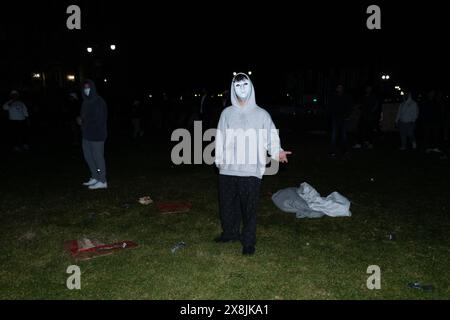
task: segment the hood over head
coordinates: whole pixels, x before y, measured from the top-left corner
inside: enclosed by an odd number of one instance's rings
[[[96,96],[97,96],[97,91],[96,86],[93,80],[89,79],[87,79],[83,81],[82,91],[82,95],[83,99],[90,99]],[[89,84],[90,88],[91,88],[89,96],[86,96],[85,92],[84,91],[84,86],[85,84]]]
[[[243,73],[239,73],[234,76],[234,77],[231,84],[231,88],[230,93],[232,106],[241,109],[248,109],[252,108],[257,107],[255,96],[255,92],[253,84],[250,78],[247,74]],[[239,103],[239,99],[236,93],[235,86],[234,88],[234,83],[236,79],[239,75],[246,77],[248,80],[250,84],[250,93],[246,100],[246,104],[243,108]]]
[[[414,101],[411,93],[410,92],[408,93],[407,94],[404,99],[405,103],[408,104]]]

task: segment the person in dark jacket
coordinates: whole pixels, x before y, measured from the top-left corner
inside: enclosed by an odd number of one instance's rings
[[[354,145],[354,149],[359,149],[363,147],[370,149],[372,149],[373,145],[373,135],[378,119],[377,111],[379,108],[379,101],[377,96],[373,93],[373,89],[371,86],[367,86],[365,90],[365,94],[362,100],[362,103],[360,107],[361,112],[358,123],[358,143]]]
[[[420,109],[420,113],[422,124],[423,122],[425,137],[425,145],[427,153],[434,152],[441,153],[441,150],[439,148],[440,141],[439,136],[442,118],[441,109],[436,98],[436,90],[430,90],[427,95],[426,100],[421,104]]]
[[[86,80],[83,84],[83,102],[81,108],[81,115],[80,120],[82,136],[82,146],[85,159],[91,172],[91,179],[82,185],[88,186],[90,190],[97,189],[107,189],[106,172],[106,168],[104,156],[104,146],[107,136],[107,105],[103,98],[97,94],[96,87],[92,80]]]
[[[131,110],[131,118],[132,132],[132,136],[133,140],[136,140],[144,135],[143,127],[142,126],[144,110],[143,106],[140,100],[139,99],[135,99],[132,105]]]
[[[337,151],[339,143],[342,148],[343,154],[347,153],[348,149],[347,134],[347,124],[349,120],[352,110],[352,101],[351,97],[344,93],[344,85],[337,85],[335,94],[331,96],[329,102],[328,107],[329,113],[331,117],[332,131],[331,144],[331,156],[335,156],[338,150]]]

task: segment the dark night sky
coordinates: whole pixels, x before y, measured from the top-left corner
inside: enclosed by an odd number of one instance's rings
[[[180,86],[187,82],[202,84],[205,77],[218,84],[227,84],[230,72],[237,70],[263,72],[270,75],[282,71],[295,70],[302,67],[326,68],[330,66],[384,65],[387,70],[398,71],[406,80],[430,82],[430,78],[437,82],[446,81],[448,50],[445,43],[445,13],[440,2],[413,3],[408,1],[375,2],[382,7],[382,30],[370,31],[365,28],[366,15],[365,11],[370,2],[342,1],[316,1],[308,3],[296,1],[271,1],[266,4],[228,1],[183,2],[167,1],[157,3],[153,1],[26,1],[2,12],[2,23],[9,39],[17,33],[19,42],[32,43],[37,34],[57,34],[51,45],[36,52],[31,47],[26,50],[35,55],[48,56],[57,52],[76,55],[88,43],[100,40],[116,42],[120,48],[120,63],[129,66],[130,81],[138,81],[140,76],[154,83],[176,83]],[[65,28],[65,9],[68,4],[81,4],[83,31],[68,32]],[[8,48],[14,53],[14,43],[9,42]]]

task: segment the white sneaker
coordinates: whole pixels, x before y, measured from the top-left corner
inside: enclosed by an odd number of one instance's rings
[[[91,190],[102,189],[107,189],[107,183],[97,182],[96,184],[89,186],[90,191]]]
[[[95,179],[93,178],[92,178],[87,182],[82,184],[85,186],[91,186],[99,182]]]

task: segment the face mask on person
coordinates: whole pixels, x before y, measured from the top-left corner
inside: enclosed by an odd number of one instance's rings
[[[91,88],[85,88],[84,90],[84,94],[87,96],[91,95],[90,94]]]
[[[237,97],[241,100],[247,100],[250,96],[251,92],[251,88],[250,81],[245,79],[245,80],[238,81],[234,82],[234,87]]]

